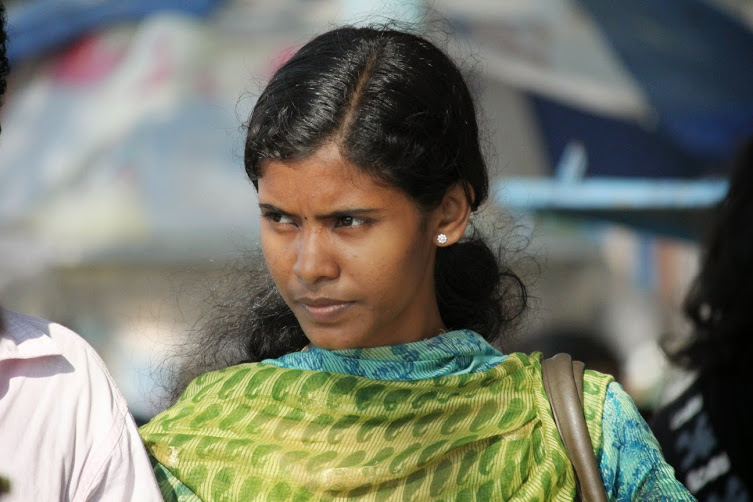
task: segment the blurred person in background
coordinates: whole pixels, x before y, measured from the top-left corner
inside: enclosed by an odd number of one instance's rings
[[[126,403],[101,359],[90,345],[73,331],[55,323],[0,308],[0,479],[3,502],[59,501],[162,501],[149,461]],[[1,29],[0,34],[0,101],[4,95],[9,67],[6,51],[7,40],[5,6],[0,2]]]
[[[489,193],[488,171],[481,151],[474,101],[461,71],[443,51],[421,36],[380,26],[338,28],[311,39],[277,71],[259,97],[247,125],[244,168],[257,191],[261,212],[261,246],[264,262],[234,275],[241,281],[202,331],[191,338],[196,352],[186,359],[195,376],[175,404],[140,428],[167,501],[284,500],[574,500],[577,485],[543,388],[539,354],[503,354],[490,344],[514,328],[527,306],[527,287],[470,224],[471,214],[481,207]],[[693,500],[661,456],[658,445],[629,396],[608,374],[586,371],[585,412],[603,483],[610,500]]]
[[[679,478],[699,500],[712,502],[735,502],[750,501],[753,493],[753,460],[748,457],[753,448],[753,409],[745,402],[751,394],[753,382],[753,366],[748,359],[752,349],[753,317],[753,139],[739,151],[731,173],[728,192],[716,208],[712,225],[703,246],[699,271],[685,298],[683,310],[691,325],[690,337],[678,347],[667,340],[663,344],[670,362],[693,373],[692,383],[678,396],[658,410],[650,424],[661,444],[666,458],[675,468]]]
[[[533,335],[524,337],[515,344],[514,349],[526,353],[537,351],[542,352],[542,357],[547,358],[561,352],[571,355],[573,359],[582,361],[587,368],[612,375],[617,382],[622,382],[623,375],[621,360],[615,350],[599,333],[588,327],[563,325],[551,327]]]

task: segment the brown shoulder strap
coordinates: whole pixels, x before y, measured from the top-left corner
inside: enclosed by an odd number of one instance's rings
[[[579,495],[584,502],[606,502],[607,498],[595,458],[583,412],[583,385],[584,363],[572,360],[569,354],[561,353],[542,361],[542,376],[547,394],[549,398],[556,424],[575,471]]]

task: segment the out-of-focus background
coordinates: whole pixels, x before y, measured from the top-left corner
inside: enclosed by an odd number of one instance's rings
[[[390,18],[416,22],[432,33],[473,73],[494,176],[493,198],[487,212],[490,218],[512,215],[519,226],[514,246],[529,240],[523,265],[535,301],[524,332],[509,344],[522,349],[568,350],[607,363],[644,412],[649,414],[677,377],[665,363],[657,342],[666,334],[681,336],[686,329],[679,305],[697,266],[699,240],[710,207],[724,195],[729,162],[737,146],[753,132],[753,2],[746,0],[623,0],[438,0],[434,1],[296,0],[6,0],[10,24],[12,77],[0,120],[0,296],[3,306],[64,323],[85,337],[103,356],[139,421],[149,419],[159,407],[160,362],[188,333],[201,314],[207,288],[226,265],[257,244],[258,213],[254,191],[242,167],[243,123],[267,77],[282,60],[310,37],[339,23],[381,21]]]

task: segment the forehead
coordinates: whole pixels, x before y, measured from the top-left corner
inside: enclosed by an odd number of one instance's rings
[[[387,186],[341,156],[336,146],[325,146],[306,159],[291,161],[282,161],[272,160],[265,162],[258,182],[260,203],[302,202],[324,204],[389,203],[401,199],[410,200],[408,196],[398,189]]]

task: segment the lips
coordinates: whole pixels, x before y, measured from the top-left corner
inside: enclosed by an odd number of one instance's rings
[[[353,302],[327,298],[302,298],[297,301],[311,318],[318,322],[331,322],[335,321],[348,310],[355,303]]]

